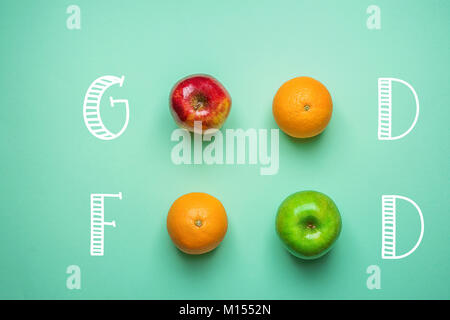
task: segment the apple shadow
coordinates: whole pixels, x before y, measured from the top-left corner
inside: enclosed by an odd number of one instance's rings
[[[299,258],[293,255],[286,250],[286,254],[290,256],[290,260],[295,267],[300,271],[305,274],[309,277],[314,278],[318,277],[322,277],[327,273],[326,269],[332,269],[332,261],[334,258],[333,249],[328,252],[323,256],[317,259],[309,260]]]

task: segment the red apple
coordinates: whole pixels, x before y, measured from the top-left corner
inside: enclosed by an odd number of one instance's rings
[[[170,95],[170,107],[171,113],[175,121],[179,126],[188,130],[194,133],[194,121],[201,121],[202,126],[201,128],[202,132],[208,129],[220,129],[226,120],[231,108],[231,98],[228,92],[220,82],[211,76],[207,75],[191,75],[177,82],[173,88]]]

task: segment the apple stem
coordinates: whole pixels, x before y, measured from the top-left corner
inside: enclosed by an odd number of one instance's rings
[[[202,106],[203,108],[203,103],[201,102],[197,102],[194,107],[194,110],[197,110],[201,108]]]

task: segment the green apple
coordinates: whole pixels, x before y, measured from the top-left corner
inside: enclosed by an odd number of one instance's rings
[[[301,191],[293,194],[287,197],[281,204],[278,210],[276,218],[276,230],[278,235],[290,253],[302,259],[315,259],[321,257],[330,250],[340,234],[342,225],[339,211],[333,200],[326,195],[322,193],[314,191]]]

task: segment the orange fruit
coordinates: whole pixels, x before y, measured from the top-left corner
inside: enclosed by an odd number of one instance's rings
[[[278,90],[274,98],[272,111],[276,122],[282,131],[291,136],[297,138],[306,138],[315,136],[319,134],[325,129],[331,118],[333,108],[331,95],[327,89],[321,82],[309,77],[298,77],[285,82]]]
[[[172,204],[167,217],[167,229],[170,236],[175,245],[182,251],[189,254],[200,254],[208,252],[216,248],[224,238],[227,230],[227,217],[225,209],[219,200],[209,194],[203,193],[195,192],[186,194],[180,197]]]

